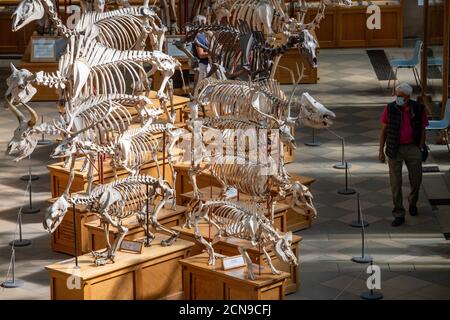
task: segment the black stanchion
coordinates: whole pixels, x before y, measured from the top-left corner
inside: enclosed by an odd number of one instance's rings
[[[28,208],[23,209],[22,212],[25,214],[34,214],[40,212],[40,209],[36,208],[33,208],[32,193],[32,181],[31,178],[28,182],[29,201],[29,204]]]
[[[328,128],[327,129],[330,133],[336,137],[341,140],[341,163],[336,163],[338,164],[333,165],[333,168],[338,169],[346,169],[351,167],[351,164],[345,161],[345,138],[341,136],[340,136],[333,131]]]
[[[78,268],[78,249],[77,236],[77,232],[76,213],[76,207],[74,203],[73,206],[73,222],[74,240],[74,250],[75,264],[75,268]]]
[[[361,247],[361,256],[356,256],[351,259],[351,261],[358,263],[367,263],[372,262],[372,257],[365,254],[365,230],[364,226],[362,226],[361,231],[361,240],[362,238]]]
[[[11,261],[12,269],[12,279],[8,280],[5,281],[0,284],[1,287],[6,288],[17,288],[23,286],[24,283],[25,282],[19,279],[16,279],[15,274],[15,251],[13,246],[12,251]]]
[[[384,297],[382,293],[378,291],[376,291],[371,287],[369,291],[363,293],[359,296],[363,299],[368,300],[379,300],[384,298],[382,297]],[[373,266],[373,261],[372,262],[371,260],[370,265]],[[375,273],[372,273],[372,274],[373,275]],[[371,270],[373,271],[373,269]]]
[[[356,193],[356,190],[348,187],[348,170],[347,161],[345,164],[345,188],[339,189],[338,189],[337,193],[343,195],[351,195]]]
[[[146,247],[150,247],[150,239],[149,232],[150,228],[149,217],[150,208],[149,207],[149,184],[146,184],[146,228],[147,226],[146,235],[146,241],[145,245]]]
[[[360,195],[361,194],[357,193],[357,216],[358,214],[357,220],[352,221],[350,225],[351,226],[357,228],[365,227],[369,226],[369,223],[366,221],[361,219],[361,210],[360,199]]]
[[[19,239],[16,239],[10,242],[9,245],[15,247],[24,247],[29,245],[32,243],[31,240],[25,239],[23,239],[22,234],[22,209],[21,211],[20,209],[18,218],[19,230]]]
[[[322,144],[318,141],[316,141],[315,136],[315,130],[316,129],[312,128],[312,141],[307,142],[303,143],[307,146],[314,147],[322,146],[320,145]]]
[[[29,170],[28,175],[21,176],[20,179],[20,180],[25,181],[30,181],[28,180],[35,181],[40,179],[40,177],[36,175],[34,175],[32,174],[31,170],[31,154],[28,158],[29,162]]]
[[[51,145],[53,142],[51,140],[45,139],[44,133],[43,132],[41,138],[37,143],[37,145]],[[41,125],[44,121],[43,120],[43,114],[41,117]]]

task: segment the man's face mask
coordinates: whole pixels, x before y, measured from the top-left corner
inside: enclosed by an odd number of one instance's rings
[[[403,106],[406,102],[407,101],[404,97],[398,96],[396,98],[396,104],[399,106]]]

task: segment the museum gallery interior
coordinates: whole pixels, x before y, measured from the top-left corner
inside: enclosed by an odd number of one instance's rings
[[[0,184],[0,300],[370,300],[450,300],[450,107],[449,92],[450,0],[389,0],[383,1],[311,0],[1,0],[0,5],[0,96],[4,97],[0,120],[1,175]]]

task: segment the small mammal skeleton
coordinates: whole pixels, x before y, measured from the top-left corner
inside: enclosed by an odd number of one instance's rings
[[[297,258],[292,250],[292,233],[290,232],[283,234],[276,230],[268,219],[264,215],[244,207],[239,203],[217,200],[219,201],[212,200],[204,203],[200,202],[194,214],[194,227],[196,240],[203,244],[206,248],[209,256],[209,265],[215,265],[215,253],[212,245],[223,235],[230,237],[234,237],[250,241],[249,246],[239,246],[238,249],[245,261],[247,268],[247,275],[249,279],[254,280],[253,263],[247,251],[248,247],[254,247],[259,246],[262,250],[269,266],[273,274],[280,274],[281,272],[275,268],[269,255],[266,249],[272,249],[278,258],[285,263],[289,264],[298,265]],[[218,232],[210,242],[206,241],[203,237],[199,229],[199,221],[206,220],[217,228]]]
[[[107,249],[102,253],[93,252],[96,265],[104,265],[109,261],[114,262],[115,253],[129,230],[122,225],[122,220],[131,216],[136,216],[141,226],[145,228],[147,234],[152,241],[155,237],[147,228],[145,223],[147,210],[146,205],[147,197],[146,186],[149,188],[150,203],[154,208],[149,219],[153,227],[157,230],[162,230],[170,234],[169,238],[162,240],[161,244],[165,246],[171,245],[178,237],[178,233],[162,225],[158,221],[158,214],[168,200],[175,201],[174,196],[174,191],[167,182],[150,176],[139,175],[125,178],[106,184],[100,185],[93,189],[91,193],[86,195],[76,194],[69,197],[66,195],[61,196],[53,205],[48,208],[43,223],[44,229],[51,233],[53,233],[62,221],[69,207],[75,204],[87,205],[99,216],[103,223]],[[112,245],[109,243],[109,229],[110,225],[118,229],[119,235]],[[155,205],[155,199],[160,198],[159,204]]]

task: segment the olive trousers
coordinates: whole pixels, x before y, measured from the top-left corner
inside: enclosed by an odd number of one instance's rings
[[[419,147],[415,144],[410,144],[406,145],[400,145],[397,155],[393,158],[388,159],[391,190],[392,194],[394,207],[393,214],[395,218],[401,218],[405,216],[405,209],[403,205],[402,182],[402,173],[403,163],[405,163],[407,167],[411,189],[409,196],[408,195],[409,206],[416,206],[419,197],[419,193],[422,180],[422,153]]]

